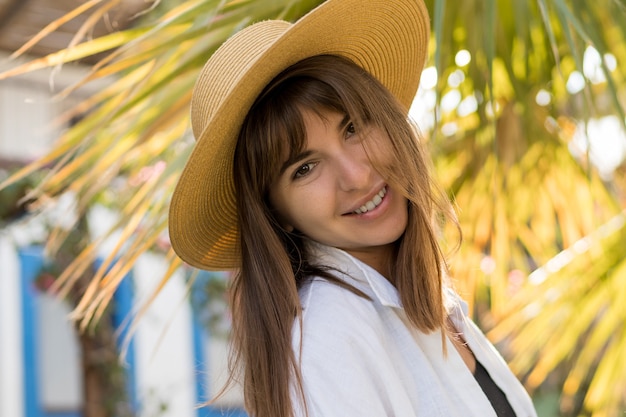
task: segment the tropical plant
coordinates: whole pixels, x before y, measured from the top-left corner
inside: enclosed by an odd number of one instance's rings
[[[623,122],[624,69],[615,63],[626,60],[621,44],[626,35],[624,5],[616,1],[591,2],[558,0],[530,2],[468,1],[454,5],[437,0],[433,1],[435,41],[433,55],[437,75],[435,109],[440,113],[432,138],[436,166],[446,188],[458,204],[465,240],[452,265],[460,286],[474,301],[483,327],[489,328],[495,320],[499,325],[490,334],[494,340],[506,341],[502,346],[512,358],[511,366],[534,390],[551,374],[564,377],[560,412],[572,414],[617,415],[626,403],[626,372],[615,356],[625,348],[624,314],[618,301],[626,296],[626,225],[615,194],[589,161],[590,145],[579,139],[585,131],[582,121],[613,114]],[[576,159],[570,149],[577,144],[587,148]],[[606,139],[616,141],[623,140],[623,132]],[[541,265],[526,281],[527,274]]]
[[[624,253],[626,238],[626,211],[623,211],[590,234],[560,253],[530,275],[528,287],[511,300],[510,309],[517,312],[503,319],[491,332],[495,339],[505,340],[513,328],[516,336],[508,341],[514,354],[510,363],[512,368],[522,374],[527,374],[527,386],[538,388],[560,364],[564,380],[562,387],[561,410],[568,414],[591,414],[595,416],[616,416],[623,413],[626,390],[626,366],[622,358],[626,347],[626,312],[623,304],[626,300],[626,260]]]
[[[60,65],[106,51],[112,51],[93,67],[89,76],[57,95],[64,98],[85,83],[106,79],[111,83],[97,94],[85,100],[64,116],[62,121],[76,119],[77,123],[63,134],[52,151],[14,176],[3,187],[28,175],[49,164],[56,164],[55,168],[32,194],[36,198],[45,195],[52,198],[67,191],[75,193],[79,213],[84,213],[95,201],[120,209],[120,220],[110,231],[122,229],[118,244],[97,271],[74,315],[85,328],[92,319],[98,319],[110,301],[115,290],[138,256],[158,243],[166,228],[167,203],[171,190],[194,142],[188,135],[188,108],[191,90],[199,69],[210,55],[226,38],[253,21],[271,18],[295,19],[320,2],[279,0],[263,2],[243,1],[190,0],[170,3],[171,9],[164,10],[153,19],[135,27],[92,40],[75,39],[70,48],[19,66],[0,75],[0,79],[47,67]],[[104,235],[87,247],[56,281],[62,297],[70,290],[76,276],[92,266],[99,245],[111,235]],[[117,0],[90,1],[79,10],[95,17],[103,15]],[[71,13],[50,25],[12,56],[17,56],[26,52],[30,46],[76,14]],[[170,250],[167,255],[172,267],[162,279],[163,284],[182,263]],[[65,239],[62,230],[48,242],[51,252]],[[77,36],[84,36],[90,28],[84,27]],[[92,25],[98,19],[87,19]]]
[[[477,318],[486,329],[497,319],[500,325],[490,334],[503,342],[514,368],[532,388],[538,386],[554,369],[575,363],[566,373],[562,409],[596,415],[615,415],[623,403],[626,371],[611,367],[610,359],[626,345],[622,317],[610,303],[624,298],[626,279],[623,263],[626,233],[616,220],[612,238],[596,238],[602,225],[622,215],[616,199],[589,160],[589,151],[576,160],[570,151],[581,131],[579,121],[612,113],[624,121],[621,99],[624,78],[623,67],[614,63],[626,61],[624,4],[619,0],[539,0],[532,2],[426,0],[433,19],[432,66],[423,75],[423,92],[415,104],[437,117],[421,125],[430,142],[438,175],[458,206],[465,239],[451,266],[460,290],[473,301]],[[69,190],[76,194],[80,211],[85,211],[96,201],[111,205],[120,211],[120,220],[113,229],[122,230],[118,245],[96,274],[74,314],[84,327],[100,317],[118,284],[140,254],[160,242],[165,231],[168,197],[193,143],[189,136],[187,112],[190,92],[200,66],[224,39],[249,23],[266,18],[296,19],[320,1],[244,1],[182,0],[155,11],[138,26],[102,38],[77,42],[70,48],[0,74],[0,78],[76,60],[95,53],[111,51],[78,86],[101,78],[113,81],[98,94],[86,100],[66,117],[82,116],[79,122],[64,134],[49,154],[13,177],[5,186],[38,170],[41,166],[56,162],[56,167],[32,195],[52,197]],[[582,241],[589,243],[591,256],[580,256],[541,281],[525,279],[532,270],[550,271],[556,255]],[[62,294],[71,290],[75,277],[91,265],[101,240],[92,242],[57,281]],[[94,1],[86,11],[96,16],[113,0]],[[170,250],[167,255],[171,265],[161,284],[182,264]],[[539,339],[536,334],[553,335],[567,326],[567,337]],[[49,243],[53,247],[63,240],[62,232]],[[544,307],[528,315],[528,306]],[[574,277],[579,286],[570,285],[566,277]]]

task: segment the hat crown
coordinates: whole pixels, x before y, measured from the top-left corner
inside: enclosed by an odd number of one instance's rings
[[[215,115],[236,86],[240,85],[241,80],[257,60],[293,25],[289,22],[276,20],[267,20],[256,23],[241,30],[224,42],[213,54],[201,71],[193,91],[191,105],[191,120],[194,137],[199,138],[214,115]]]

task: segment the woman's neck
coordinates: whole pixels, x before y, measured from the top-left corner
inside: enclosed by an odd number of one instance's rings
[[[393,272],[395,261],[397,257],[397,251],[394,244],[390,244],[388,245],[356,250],[344,249],[347,252],[364,263],[373,268],[393,284],[395,285],[395,278]]]

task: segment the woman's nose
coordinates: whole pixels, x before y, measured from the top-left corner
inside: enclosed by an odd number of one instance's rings
[[[371,186],[371,177],[373,170],[371,163],[364,151],[360,152],[345,152],[337,161],[338,169],[337,180],[340,187],[343,191],[348,191],[357,190]]]

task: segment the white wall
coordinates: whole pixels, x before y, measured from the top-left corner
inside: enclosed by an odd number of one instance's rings
[[[67,318],[71,310],[70,306],[53,296],[41,293],[38,298],[38,341],[37,352],[40,382],[40,394],[41,406],[47,411],[73,411],[80,410],[83,404],[81,354],[77,333]]]
[[[156,298],[151,302],[150,307],[139,322],[135,338],[136,372],[139,402],[141,406],[140,416],[147,417],[158,415],[162,417],[195,417],[197,402],[195,388],[195,372],[191,310],[186,298],[186,288],[183,275],[177,272],[172,276]],[[152,254],[144,254],[136,263],[133,273],[135,288],[135,296],[138,304],[150,297],[167,268],[163,257]],[[166,405],[161,413],[157,413],[161,405]]]
[[[88,74],[87,68],[74,64],[67,64],[59,68],[41,70],[0,81],[0,158],[28,161],[42,156],[50,147],[64,126],[57,126],[59,116],[72,107],[83,97],[88,97],[108,83],[106,79],[92,82],[81,88],[67,99],[59,100],[56,95],[68,87],[75,84]],[[10,62],[6,53],[0,51],[0,72],[14,67],[32,58],[26,57]]]
[[[55,109],[51,102],[51,94],[31,83],[25,82],[5,82],[0,85],[0,155],[7,159],[27,161],[32,160],[44,154],[48,149],[52,140],[56,135],[56,131],[52,127],[52,123],[55,116]]]
[[[23,402],[24,395],[23,388],[24,377],[23,370],[23,351],[22,342],[23,338],[21,323],[22,312],[19,259],[11,238],[7,231],[0,230],[0,416],[22,417],[24,413]]]

